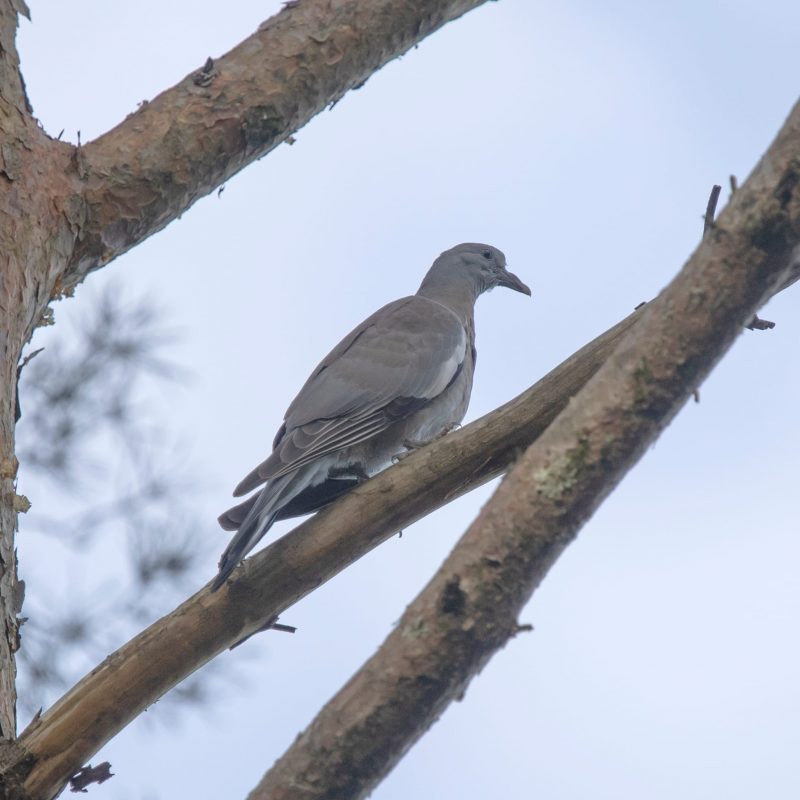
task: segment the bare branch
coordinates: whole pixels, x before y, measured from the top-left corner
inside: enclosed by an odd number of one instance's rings
[[[403,527],[506,470],[524,448],[539,435],[599,367],[642,314],[643,308],[598,337],[512,402],[411,455],[397,465],[375,477],[246,561],[226,588],[212,595],[203,590],[111,655],[31,725],[19,740],[28,753],[26,789],[32,797],[51,798],[77,769],[93,757],[97,750],[154,701],[220,652],[272,623],[284,610]]]
[[[28,13],[24,0],[0,0],[0,221],[0,371],[0,632],[0,739],[15,735],[15,651],[18,646],[18,597],[14,540],[18,512],[26,505],[16,495],[17,460],[14,449],[16,370],[22,350],[36,326],[52,322],[49,302],[70,292],[88,271],[106,263],[160,229],[247,164],[264,155],[329,104],[363,83],[374,70],[408,50],[430,33],[486,0],[409,0],[400,4],[387,0],[308,0],[291,4],[230,53],[207,64],[89,145],[75,147],[47,136],[33,118],[25,94],[15,42],[18,13]]]
[[[745,322],[782,283],[790,267],[791,248],[800,238],[800,109],[798,105],[773,146],[674,281],[644,311],[641,321],[629,332],[604,365],[542,435],[525,452],[429,584],[412,603],[383,645],[316,717],[248,797],[252,800],[320,800],[337,797],[364,798],[453,701],[462,695],[471,678],[520,630],[516,617],[549,570],[586,521],[662,431],[733,342]]]
[[[142,107],[111,131],[81,148],[83,221],[63,285],[72,286],[93,269],[103,265],[171,222],[201,197],[208,194],[249,163],[265,155],[320,112],[360,86],[381,66],[401,55],[443,25],[482,4],[486,0],[371,0],[346,0],[333,4],[326,0],[305,0],[290,4],[229,53],[217,59],[207,58],[205,65]]]
[[[33,722],[20,740],[32,766],[26,785],[31,793],[49,798],[73,772],[145,708],[217,654],[274,622],[276,616],[354,561],[407,525],[505,471],[521,451],[540,435],[600,367],[649,306],[641,303],[635,312],[578,351],[523,394],[493,412],[402,460],[399,464],[373,478],[243,563],[226,590],[210,595],[204,589],[106,659],[44,715]]]
[[[213,595],[204,589],[110,656],[27,729],[19,741],[25,758],[26,789],[31,796],[50,798],[104,744],[152,702],[227,647],[262,628],[271,619],[365,553],[417,519],[506,470],[522,449],[535,440],[604,362],[624,336],[651,306],[647,304],[572,356],[525,393],[494,412],[417,452],[359,487],[240,566],[227,588]],[[731,265],[752,264],[753,276],[770,267],[780,251],[785,263],[799,227],[796,205],[800,182],[793,179],[791,155],[800,152],[800,111],[796,108],[780,137],[697,252],[718,267],[724,250]],[[694,292],[687,313],[698,308],[712,321],[729,306],[721,301],[710,310],[704,292]],[[701,365],[690,360],[683,365],[682,376],[691,394],[699,380]],[[756,307],[767,295],[755,279],[746,301]],[[675,329],[683,329],[694,317],[683,318],[683,310],[672,319]],[[659,377],[646,371],[637,373],[645,389]],[[734,286],[724,293],[728,305],[738,297]],[[765,174],[778,176],[777,186],[766,183]],[[750,203],[745,225],[740,208]],[[722,326],[719,335],[729,336],[728,327]]]

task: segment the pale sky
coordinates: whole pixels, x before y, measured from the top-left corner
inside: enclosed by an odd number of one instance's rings
[[[321,356],[359,321],[388,300],[413,292],[435,255],[461,241],[486,241],[504,250],[512,270],[533,287],[533,299],[500,290],[479,300],[477,322],[479,358],[469,420],[506,401],[668,283],[697,243],[709,188],[735,174],[743,181],[797,100],[798,3],[698,1],[665,3],[503,0],[486,5],[440,31],[298,132],[294,147],[283,145],[99,275],[55,310],[57,326],[77,317],[103,282],[117,278],[126,291],[156,296],[180,335],[169,355],[195,377],[188,386],[159,387],[161,423],[185,444],[197,485],[189,500],[208,524],[209,555],[197,587],[210,578],[227,538],[213,523],[239,479],[265,456],[288,403]],[[800,287],[775,299],[760,315],[778,323],[772,332],[745,333],[706,384],[589,523],[520,617],[536,630],[511,642],[373,794],[379,800],[503,797],[507,800],[794,798],[800,794],[797,747],[800,736],[800,657],[796,629],[800,606],[800,525],[793,500],[800,468],[797,354]],[[220,659],[232,669],[212,706],[159,723],[159,704],[94,758],[113,762],[114,780],[89,790],[96,798],[243,798],[325,702],[377,647],[490,495],[487,486],[425,519],[353,566],[283,616],[299,633],[264,635]],[[23,22],[19,39],[25,79],[35,112],[48,132],[88,141],[114,125],[137,106],[249,35],[280,3],[248,0],[117,3],[32,1],[33,24]],[[18,550],[30,593],[48,581],[113,580],[113,561],[96,551],[67,556],[26,531],[23,518]],[[48,500],[23,474],[21,488],[45,512]]]

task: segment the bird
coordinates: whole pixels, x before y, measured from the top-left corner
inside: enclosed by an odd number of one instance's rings
[[[433,262],[416,293],[383,306],[354,329],[318,364],[287,410],[273,442],[272,453],[234,488],[234,498],[255,492],[250,498],[224,512],[218,519],[223,530],[237,531],[222,555],[212,591],[220,589],[240,561],[251,551],[276,521],[317,511],[404,455],[458,426],[467,412],[476,360],[474,306],[479,295],[499,285],[530,296],[531,289],[507,268],[505,254],[488,244],[464,243],[445,251]]]

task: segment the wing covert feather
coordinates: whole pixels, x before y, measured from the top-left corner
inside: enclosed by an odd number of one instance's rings
[[[267,480],[289,472],[324,455],[357,443],[377,434],[397,419],[412,413],[439,395],[458,374],[470,345],[464,326],[456,315],[440,304],[419,296],[411,296],[384,306],[345,337],[318,365],[287,410],[284,425],[275,440],[273,454],[240,483],[234,494],[244,494]]]

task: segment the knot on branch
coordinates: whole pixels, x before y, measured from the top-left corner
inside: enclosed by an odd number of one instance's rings
[[[446,584],[441,599],[440,608],[442,613],[455,616],[463,616],[466,606],[466,595],[460,586],[460,579],[457,575],[454,579]]]

